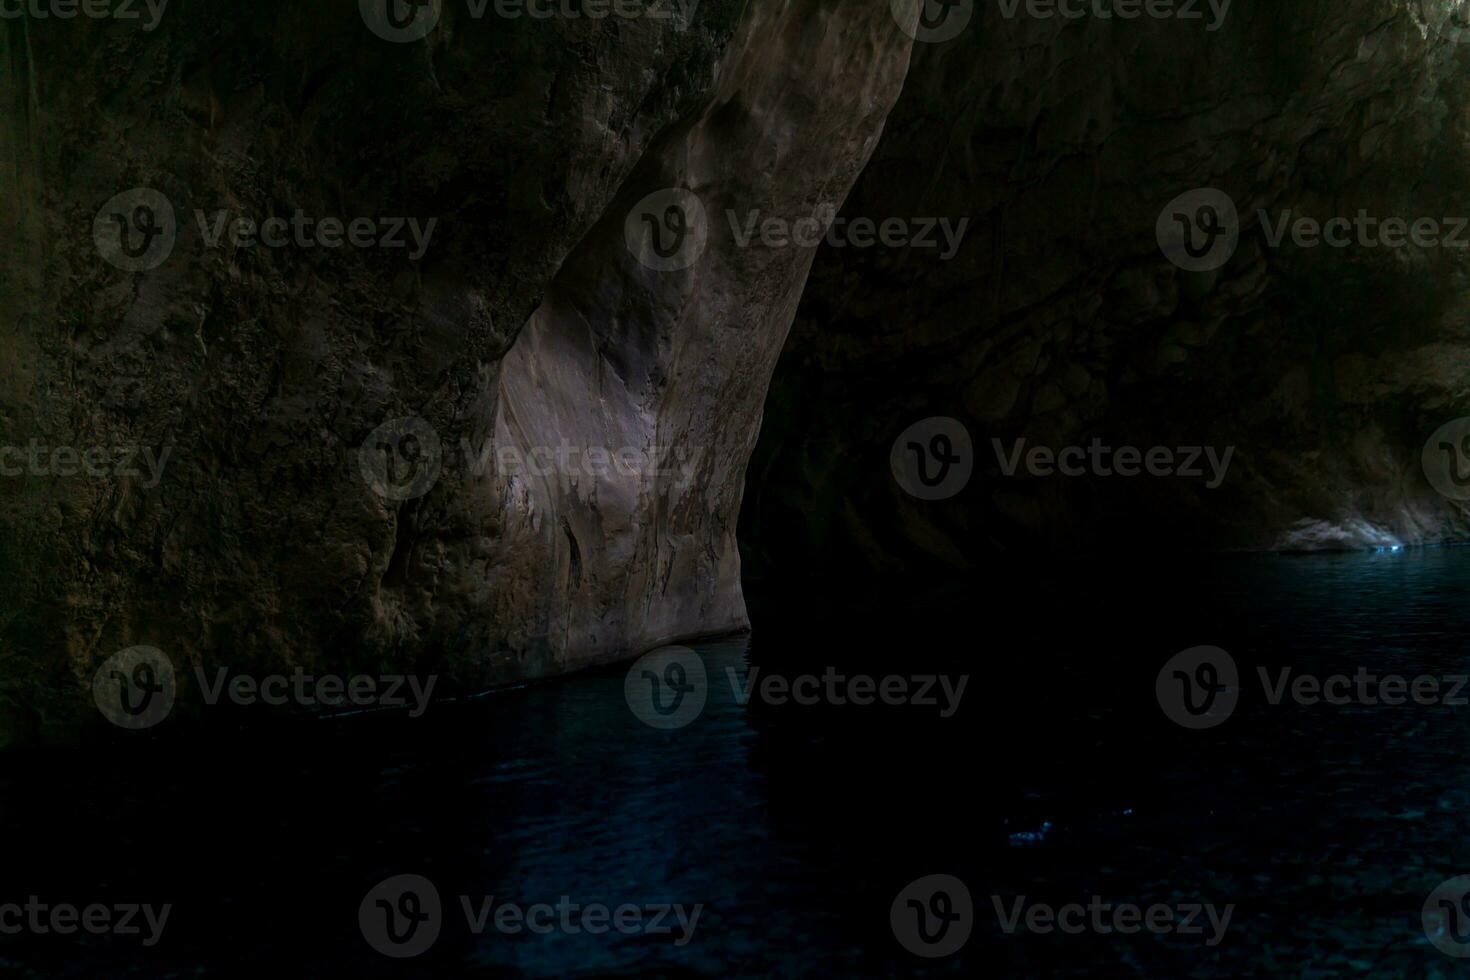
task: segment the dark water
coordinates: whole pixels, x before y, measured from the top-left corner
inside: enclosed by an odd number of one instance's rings
[[[1269,705],[1255,672],[1470,674],[1470,548],[1387,554],[1136,562],[1119,558],[996,568],[992,580],[931,592],[923,603],[823,602],[794,594],[755,606],[753,636],[698,646],[711,678],[704,713],[684,729],[656,731],[629,711],[619,668],[458,704],[435,705],[419,720],[389,714],[326,722],[219,723],[6,757],[0,785],[6,858],[0,901],[172,903],[161,942],[144,949],[137,937],[0,936],[3,962],[38,976],[229,976],[902,975],[915,974],[1220,976],[1456,973],[1463,965],[1429,946],[1419,916],[1431,888],[1470,868],[1470,706]],[[952,717],[926,706],[738,704],[725,677],[754,665],[764,673],[966,674],[970,680]],[[1218,946],[1201,936],[1004,933],[993,905],[1026,902],[1210,903],[1235,909]],[[458,896],[502,902],[702,906],[688,943],[670,935],[469,932]],[[1240,704],[1218,728],[1190,732],[1168,721],[1155,698],[1154,679],[1169,656],[1200,643],[1226,648],[1241,669]],[[382,878],[411,872],[432,880],[444,903],[442,932],[428,953],[389,960],[369,947],[358,925],[358,904]],[[930,961],[908,953],[890,927],[889,906],[909,881],[940,872],[962,879],[974,900],[973,933],[958,954]]]

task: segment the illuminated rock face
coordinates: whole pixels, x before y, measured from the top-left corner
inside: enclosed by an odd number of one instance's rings
[[[872,150],[907,66],[908,42],[884,6],[810,3],[772,12],[755,5],[728,48],[706,110],[665,131],[647,152],[598,223],[569,255],[501,364],[493,418],[493,444],[514,461],[570,440],[581,461],[540,474],[499,467],[455,497],[472,507],[471,526],[496,525],[490,579],[459,575],[465,589],[477,593],[474,649],[507,650],[490,663],[496,678],[512,679],[620,657],[673,640],[746,627],[736,532],[747,461],[755,442],[766,390],[816,249],[743,241],[737,231],[754,214],[802,217],[817,198],[840,202]],[[631,455],[645,465],[599,464],[584,447]],[[687,236],[678,249],[661,222],[671,213]],[[650,219],[669,255],[651,254]],[[496,580],[518,583],[506,593]]]
[[[816,249],[740,242],[726,213],[806,214],[817,201],[839,207],[874,146],[903,79],[912,42],[883,1],[809,0],[773,5],[703,0],[688,24],[656,18],[500,19],[447,3],[422,39],[390,41],[395,25],[370,27],[355,0],[324,4],[256,3],[250,11],[171,9],[152,31],[121,22],[8,22],[0,147],[18,178],[0,208],[10,260],[0,275],[0,429],[4,445],[146,450],[157,465],[78,475],[53,468],[0,481],[1,742],[97,719],[87,700],[93,672],[114,651],[143,643],[165,652],[187,679],[191,666],[432,672],[472,689],[635,655],[656,644],[745,625],[734,530],[765,391]],[[698,241],[670,244],[669,188],[702,224]],[[637,234],[660,234],[651,253]]]
[[[999,554],[1037,550],[1356,547],[1445,540],[1470,532],[1464,505],[1435,491],[1420,462],[1427,440],[1444,424],[1470,413],[1470,321],[1465,284],[1470,248],[1450,246],[1359,245],[1356,216],[1436,220],[1447,238],[1470,207],[1466,120],[1470,102],[1470,40],[1448,3],[1328,2],[1281,5],[1238,0],[1215,32],[1204,22],[993,19],[948,45],[917,45],[904,92],[842,217],[967,216],[972,222],[957,255],[944,261],[940,249],[828,249],[819,256],[773,385],[744,513],[748,572],[778,579],[796,555],[839,577],[987,569]],[[940,501],[919,501],[898,487],[886,464],[897,435],[933,415],[962,420],[975,446],[974,474],[961,492]],[[1156,448],[1234,451],[1223,480],[1184,476],[1064,475],[1023,461],[1006,475],[1019,441],[1031,448]],[[1238,237],[1216,268],[1192,272],[1164,254],[1156,229],[1181,194],[1218,188],[1239,212]],[[1329,223],[1344,246],[1296,244],[1298,218]]]

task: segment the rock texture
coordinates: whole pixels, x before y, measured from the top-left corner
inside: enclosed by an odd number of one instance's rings
[[[473,689],[636,654],[652,644],[744,625],[734,530],[765,389],[795,309],[814,250],[736,245],[725,209],[804,213],[821,200],[837,207],[871,151],[905,74],[910,44],[883,1],[701,2],[690,24],[655,18],[474,18],[471,5],[443,3],[436,28],[420,41],[396,44],[373,35],[353,0],[307,5],[268,1],[244,9],[179,4],[150,32],[120,21],[6,20],[0,71],[0,149],[15,180],[0,208],[10,259],[0,276],[0,444],[18,447],[145,447],[168,455],[160,477],[30,474],[0,480],[0,728],[8,739],[64,730],[95,713],[85,701],[96,665],[120,647],[155,645],[180,667],[433,672]],[[210,243],[219,211],[232,217],[409,218],[436,229],[421,257],[406,249]],[[162,193],[177,213],[177,244],[157,269],[127,272],[99,259],[93,218],[116,193],[141,186]],[[631,208],[665,187],[693,192],[707,211],[708,244],[686,268],[658,272],[637,261],[624,236]],[[531,472],[500,465],[501,451],[561,446],[670,450],[693,474]],[[392,465],[430,464],[438,478],[405,494]],[[433,435],[411,445],[386,424],[406,417]]]
[[[1024,549],[1330,547],[1441,541],[1467,532],[1465,507],[1431,490],[1418,459],[1429,434],[1467,410],[1466,249],[1301,246],[1266,235],[1281,216],[1451,219],[1469,213],[1467,37],[1460,0],[1240,0],[1200,19],[1036,16],[1023,4],[887,0],[660,3],[672,17],[506,16],[468,0],[391,7],[416,19],[396,28],[377,3],[261,1],[248,9],[177,3],[159,21],[5,19],[0,56],[0,227],[10,257],[0,275],[0,741],[73,729],[99,662],[132,644],[158,646],[181,668],[430,672],[465,690],[539,677],[746,624],[735,525],[743,512],[746,571],[771,584],[923,583]],[[1207,447],[1234,455],[1217,489],[1198,479],[1006,475],[993,447],[1030,446]],[[975,475],[959,495],[927,503],[904,494],[887,465],[896,434],[930,415],[962,420],[976,444]],[[1219,188],[1241,215],[1238,245],[1220,268],[1188,272],[1161,250],[1155,226],[1171,201],[1197,188]],[[851,218],[967,221],[956,250],[823,245],[783,230],[825,226],[836,209]],[[177,239],[156,264],[118,250],[159,218],[142,200],[174,212]],[[260,244],[266,218],[284,218],[305,241]],[[364,244],[340,242],[355,219],[370,220]]]
[[[843,581],[984,569],[1006,554],[1083,549],[1308,548],[1427,543],[1466,535],[1466,507],[1433,491],[1420,465],[1421,448],[1441,425],[1470,412],[1466,271],[1470,248],[1270,245],[1257,215],[1303,217],[1445,218],[1470,215],[1466,114],[1470,92],[1463,4],[1369,0],[1285,4],[1237,0],[1216,32],[1204,21],[1003,18],[995,4],[975,5],[973,23],[953,41],[917,45],[904,93],[843,216],[970,216],[973,225],[952,261],[920,249],[823,250],[775,380],[744,519],[748,572],[782,580],[798,555]],[[1111,447],[1236,447],[1226,479],[1214,490],[1197,479],[1005,475],[992,445],[1088,446],[1095,437]],[[889,448],[907,425],[934,415],[963,421],[975,442],[976,472],[959,496],[927,503],[904,494],[888,471]],[[1240,211],[1240,243],[1224,268],[1186,272],[1163,255],[1154,227],[1167,203],[1196,187],[1225,190]]]

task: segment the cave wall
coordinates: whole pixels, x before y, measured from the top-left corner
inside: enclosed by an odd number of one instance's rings
[[[6,20],[0,71],[0,146],[15,177],[0,204],[10,257],[0,281],[5,359],[0,369],[0,445],[46,448],[43,470],[0,479],[0,741],[62,732],[97,715],[88,702],[92,675],[114,651],[142,644],[164,651],[185,684],[191,667],[429,672],[466,691],[635,654],[661,641],[745,625],[734,528],[763,395],[815,249],[733,246],[722,211],[840,205],[900,89],[911,44],[885,4],[808,0],[761,5],[719,0],[677,5],[678,17],[473,17],[474,4],[433,2],[402,31],[354,0],[305,5],[268,1],[241,8],[175,3],[152,28],[116,20]],[[421,230],[405,247],[266,247],[218,222],[236,217],[370,218]],[[681,268],[649,263],[627,234],[640,203],[672,187],[703,201],[708,233]],[[528,470],[515,459],[565,442],[612,451],[666,448],[686,467]],[[158,464],[82,472],[53,448],[134,447]]]
[[[1237,0],[1214,31],[1208,8],[1202,20],[1003,17],[997,5],[975,5],[969,25],[953,39],[917,45],[908,79],[873,159],[842,211],[844,219],[928,216],[972,219],[956,255],[920,248],[827,248],[818,259],[774,382],[743,521],[748,573],[770,587],[818,567],[828,582],[909,585],[998,568],[997,559],[1061,552],[1131,553],[1415,545],[1464,537],[1465,504],[1435,492],[1420,461],[1426,439],[1470,407],[1465,247],[1303,247],[1271,244],[1259,218],[1357,216],[1446,219],[1469,214],[1466,115],[1470,92],[1463,4],[1448,0],[1273,3]],[[1209,447],[1234,453],[1221,481],[1199,478],[1004,472],[1020,439],[1029,447]],[[935,416],[958,420],[973,441],[973,472],[963,488],[931,501],[905,493],[890,470],[890,450],[906,427]],[[1179,196],[1209,187],[1227,194],[1239,212],[1238,244],[1217,269],[1183,269],[1166,254],[1156,225]]]
[[[1268,243],[1256,215],[1466,215],[1464,16],[1458,0],[1234,1],[1221,21],[1005,15],[1007,5],[903,0],[704,0],[668,17],[475,17],[476,4],[435,0],[396,28],[367,0],[301,6],[266,0],[247,11],[176,2],[153,28],[111,20],[6,20],[0,33],[0,155],[7,164],[0,223],[12,259],[0,271],[0,448],[136,449],[150,466],[0,476],[0,740],[68,731],[84,716],[92,673],[114,651],[141,643],[163,649],[178,667],[415,671],[468,691],[623,658],[658,644],[745,625],[742,573],[767,587],[950,577],[1022,550],[1323,547],[1440,541],[1465,534],[1464,506],[1433,491],[1419,463],[1426,437],[1467,405],[1463,251],[1450,248],[1306,248]],[[1033,445],[1210,446],[1234,455],[1218,487],[1195,480],[1006,476],[990,446],[1023,438]],[[919,501],[894,479],[894,440],[916,421],[952,417],[971,438],[973,473],[959,492]],[[1194,271],[1156,233],[1172,202],[1203,187],[1228,195],[1241,220],[1226,262]],[[418,229],[399,247],[264,246],[218,222],[302,213]],[[822,244],[790,230],[836,218],[965,222],[952,250]],[[162,255],[128,256],[137,204],[165,202],[175,221]],[[642,468],[586,460],[592,450],[642,454]]]

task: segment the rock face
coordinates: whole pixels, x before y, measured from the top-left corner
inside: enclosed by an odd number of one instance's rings
[[[1420,454],[1439,426],[1470,413],[1466,286],[1469,231],[1450,246],[1351,246],[1270,242],[1283,217],[1436,219],[1447,237],[1470,210],[1466,118],[1470,89],[1462,3],[1377,0],[1283,4],[1236,0],[1216,31],[1205,3],[1203,20],[1004,17],[995,4],[974,5],[972,23],[954,40],[917,46],[904,93],[842,217],[969,217],[972,225],[952,260],[939,249],[831,248],[820,255],[774,383],[744,516],[748,572],[779,581],[797,554],[843,580],[981,569],[1003,554],[1083,549],[1308,548],[1430,542],[1465,536],[1465,505],[1434,492]],[[1005,474],[1020,439],[1025,447],[1211,447],[1234,455],[1218,487],[1197,478]],[[966,488],[945,500],[920,501],[900,490],[889,470],[890,447],[906,426],[934,415],[962,421],[974,441],[975,470]],[[1212,187],[1239,210],[1239,244],[1219,268],[1190,272],[1165,256],[1155,225],[1178,196]]]
[[[878,0],[654,5],[680,16],[505,18],[477,3],[393,9],[336,2],[169,9],[153,29],[127,21],[9,19],[0,66],[0,149],[14,178],[0,212],[10,256],[0,280],[0,443],[30,455],[0,482],[0,703],[5,738],[29,738],[97,715],[86,701],[96,667],[120,647],[157,646],[188,679],[190,668],[432,671],[473,689],[633,655],[661,642],[745,625],[734,531],[763,398],[816,249],[741,242],[726,211],[798,217],[840,204],[870,153],[904,78],[911,41]]]
[[[1467,411],[1466,250],[1449,243],[1327,246],[1290,230],[1296,218],[1434,219],[1443,237],[1468,213],[1466,28],[1459,0],[1254,0],[1192,5],[1200,19],[1106,16],[1110,8],[909,0],[659,3],[622,17],[568,2],[550,19],[506,15],[492,2],[263,1],[244,9],[184,3],[138,20],[13,18],[3,22],[0,225],[9,253],[0,280],[0,741],[70,729],[85,716],[92,673],[115,650],[148,644],[188,669],[430,672],[466,690],[544,676],[746,624],[737,518],[751,571],[768,581],[923,581],[1024,549],[1317,547],[1447,540],[1470,527],[1464,505],[1433,489],[1419,458],[1433,432]],[[954,418],[973,443],[973,475],[959,492],[918,501],[893,478],[905,455],[959,444],[896,436],[929,417]],[[1010,461],[1094,446],[1194,456],[1200,477],[1056,476]],[[837,211],[934,242],[933,248],[820,241]]]

